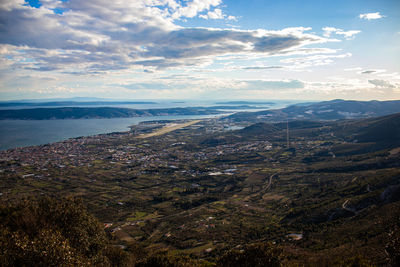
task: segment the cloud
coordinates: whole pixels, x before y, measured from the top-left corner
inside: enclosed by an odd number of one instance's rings
[[[355,35],[361,32],[362,31],[356,30],[344,31],[344,30],[333,27],[324,27],[323,30],[324,31],[323,36],[328,37],[329,37],[333,34],[331,33],[338,35],[342,35],[348,40],[354,39]]]
[[[216,9],[212,10],[214,11],[210,11],[205,15],[201,15],[198,17],[205,19],[223,19],[226,15],[223,14],[221,9],[216,8]]]
[[[293,89],[297,89],[304,88],[304,84],[302,81],[296,80],[249,80],[245,81],[240,81],[242,89],[253,90],[278,90]]]
[[[386,69],[364,69],[361,67],[356,67],[354,68],[348,68],[343,70],[346,71],[353,71],[357,73],[358,74],[367,75],[374,74],[378,74],[383,73],[387,71]]]
[[[222,91],[226,92],[255,91],[284,91],[304,88],[305,84],[299,80],[250,80],[218,79],[206,77],[202,77],[193,75],[188,76],[180,75],[172,75],[170,76],[153,77],[150,81],[149,79],[140,81],[141,82],[130,81],[114,84],[109,84],[110,86],[115,87],[124,88],[130,90],[149,90],[153,91],[170,90],[195,91]]]
[[[91,0],[81,1],[77,0],[61,1],[52,0],[41,1],[42,6],[34,8],[19,0],[11,0],[0,3],[0,23],[2,30],[0,37],[0,46],[6,47],[4,56],[10,58],[14,63],[13,68],[47,71],[57,70],[68,73],[94,73],[132,69],[145,67],[150,71],[157,69],[174,68],[184,66],[203,66],[211,63],[216,56],[231,55],[250,55],[269,56],[307,53],[312,50],[326,48],[309,48],[305,46],[325,43],[333,40],[306,32],[311,28],[296,27],[273,31],[263,30],[247,30],[181,27],[174,23],[178,19],[199,16],[204,11],[210,19],[225,16],[219,7],[221,0],[195,0],[182,2],[171,0],[122,0],[110,2],[103,0]],[[54,9],[63,10],[62,14],[55,12]]]
[[[284,59],[279,62],[291,65],[287,67],[294,68],[302,68],[315,66],[319,66],[328,65],[334,62],[334,59],[351,57],[353,55],[350,53],[345,53],[347,54],[331,55],[315,55],[304,57],[297,57]]]
[[[358,73],[361,74],[374,74],[383,73],[387,71],[384,69],[373,69],[369,70],[364,70]]]
[[[368,13],[360,14],[359,17],[361,19],[372,20],[379,19],[384,17],[386,16],[381,15],[380,12],[376,12],[374,13]]]
[[[227,16],[228,15],[223,14],[222,10],[218,8],[216,8],[212,11],[208,11],[207,14],[203,14],[199,15],[200,18],[207,19],[225,19],[233,21],[237,21],[237,19],[236,17],[231,15]]]
[[[274,69],[281,69],[285,67],[281,66],[251,66],[249,67],[244,67],[241,69],[246,70],[259,70]]]
[[[343,70],[345,71],[360,71],[363,69],[360,67],[351,67],[353,68],[347,68]]]
[[[238,21],[237,17],[230,15],[226,18],[229,20],[236,21]]]
[[[386,77],[388,78],[400,80],[400,76],[398,72],[395,72],[391,73],[387,73],[377,75],[380,77]]]
[[[162,83],[159,83],[149,82],[147,83],[138,83],[120,84],[112,84],[112,86],[116,86],[121,87],[128,89],[137,90],[154,90],[171,89],[171,87],[166,84]]]
[[[396,88],[396,85],[390,83],[390,82],[383,80],[376,79],[372,80],[368,80],[369,83],[374,85],[375,87],[380,88],[392,89]]]
[[[367,71],[362,71],[361,74],[372,74],[377,72],[374,70],[365,70]]]
[[[179,6],[179,4],[176,5],[180,7],[176,9],[176,11],[171,16],[175,19],[182,17],[192,18],[196,16],[199,13],[205,10],[209,10],[212,6],[213,7],[219,6],[222,2],[222,0],[194,0],[190,2],[188,2],[186,6]]]

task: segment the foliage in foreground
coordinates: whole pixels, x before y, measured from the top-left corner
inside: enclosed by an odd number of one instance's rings
[[[102,226],[95,217],[88,213],[81,200],[71,199],[63,199],[41,198],[21,201],[17,203],[5,205],[0,205],[0,266],[136,266],[144,267],[151,266],[169,267],[190,266],[245,266],[281,266],[287,256],[279,246],[268,243],[259,243],[251,244],[238,248],[227,250],[216,259],[202,260],[198,258],[180,254],[167,250],[161,250],[150,253],[132,243],[124,250],[117,246],[113,246],[107,238]],[[398,227],[390,234],[386,249],[389,266],[399,266],[399,247],[400,241]],[[370,262],[362,257],[357,256],[333,263],[334,266],[372,266]],[[290,265],[290,260],[284,263]]]
[[[268,266],[273,267],[281,265],[282,255],[282,250],[279,248],[268,243],[260,243],[246,246],[243,250],[234,249],[229,251],[222,256],[218,261],[218,266],[225,267],[233,266],[254,267],[259,267]]]
[[[26,200],[10,205],[4,205],[0,207],[0,265],[5,266],[31,266],[33,262],[38,266],[59,266],[108,265],[108,259],[102,255],[103,251],[106,247],[107,239],[102,227],[96,219],[87,212],[82,202],[78,200],[70,199],[64,199],[60,200],[47,198],[43,198],[39,200]]]

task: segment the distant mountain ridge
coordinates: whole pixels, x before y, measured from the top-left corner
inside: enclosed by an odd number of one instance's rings
[[[358,101],[335,99],[337,100],[326,101],[314,103],[293,105],[282,109],[269,110],[251,113],[249,112],[243,112],[234,114],[226,118],[236,121],[244,121],[261,122],[265,121],[270,122],[276,122],[288,120],[334,120],[345,119],[368,118],[382,116],[400,112],[400,100],[386,101]]]
[[[45,107],[50,106],[84,106],[105,105],[117,105],[140,104],[157,104],[157,102],[145,101],[61,101],[39,102],[33,102],[13,101],[8,101],[4,102],[0,102],[0,107],[11,107],[30,106],[41,107],[41,106]]]
[[[10,119],[25,120],[38,120],[61,119],[80,119],[103,118],[120,118],[137,117],[152,116],[175,115],[205,115],[220,114],[222,111],[206,108],[176,108],[154,109],[134,109],[110,107],[98,107],[94,108],[90,107],[64,107],[62,108],[39,108],[29,109],[7,110],[0,110],[0,120]]]

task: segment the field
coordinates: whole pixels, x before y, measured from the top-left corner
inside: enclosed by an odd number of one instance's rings
[[[126,245],[134,243],[150,250],[165,249],[212,261],[228,249],[257,242],[271,242],[283,248],[286,262],[291,264],[326,265],[357,255],[376,264],[384,264],[386,260],[385,245],[388,241],[388,234],[399,225],[400,204],[399,199],[399,147],[382,146],[377,143],[355,143],[339,136],[340,126],[331,123],[291,126],[290,148],[286,143],[286,125],[258,125],[235,131],[226,131],[216,118],[202,121],[191,121],[172,126],[167,126],[150,134],[140,135],[121,133],[74,139],[50,145],[13,150],[1,154],[1,201],[11,201],[34,195],[72,196],[82,198],[90,211],[107,226],[106,230],[113,236],[115,244]]]

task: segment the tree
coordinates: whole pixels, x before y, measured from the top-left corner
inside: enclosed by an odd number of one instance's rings
[[[23,200],[17,203],[2,205],[0,208],[0,265],[5,266],[30,266],[33,264],[37,266],[42,266],[103,265],[108,265],[108,259],[102,255],[107,242],[106,236],[102,227],[96,219],[87,212],[81,200],[71,199],[73,198],[59,199],[45,197],[40,199],[33,199]]]
[[[388,261],[390,266],[400,266],[400,230],[397,226],[394,230],[389,233],[388,237],[388,241],[385,249],[388,257]]]
[[[222,257],[218,259],[217,266],[225,267],[226,266],[257,267],[265,267],[272,266],[270,267],[280,266],[282,258],[282,250],[279,248],[269,243],[259,243],[246,246],[243,250],[234,249],[227,252]]]

